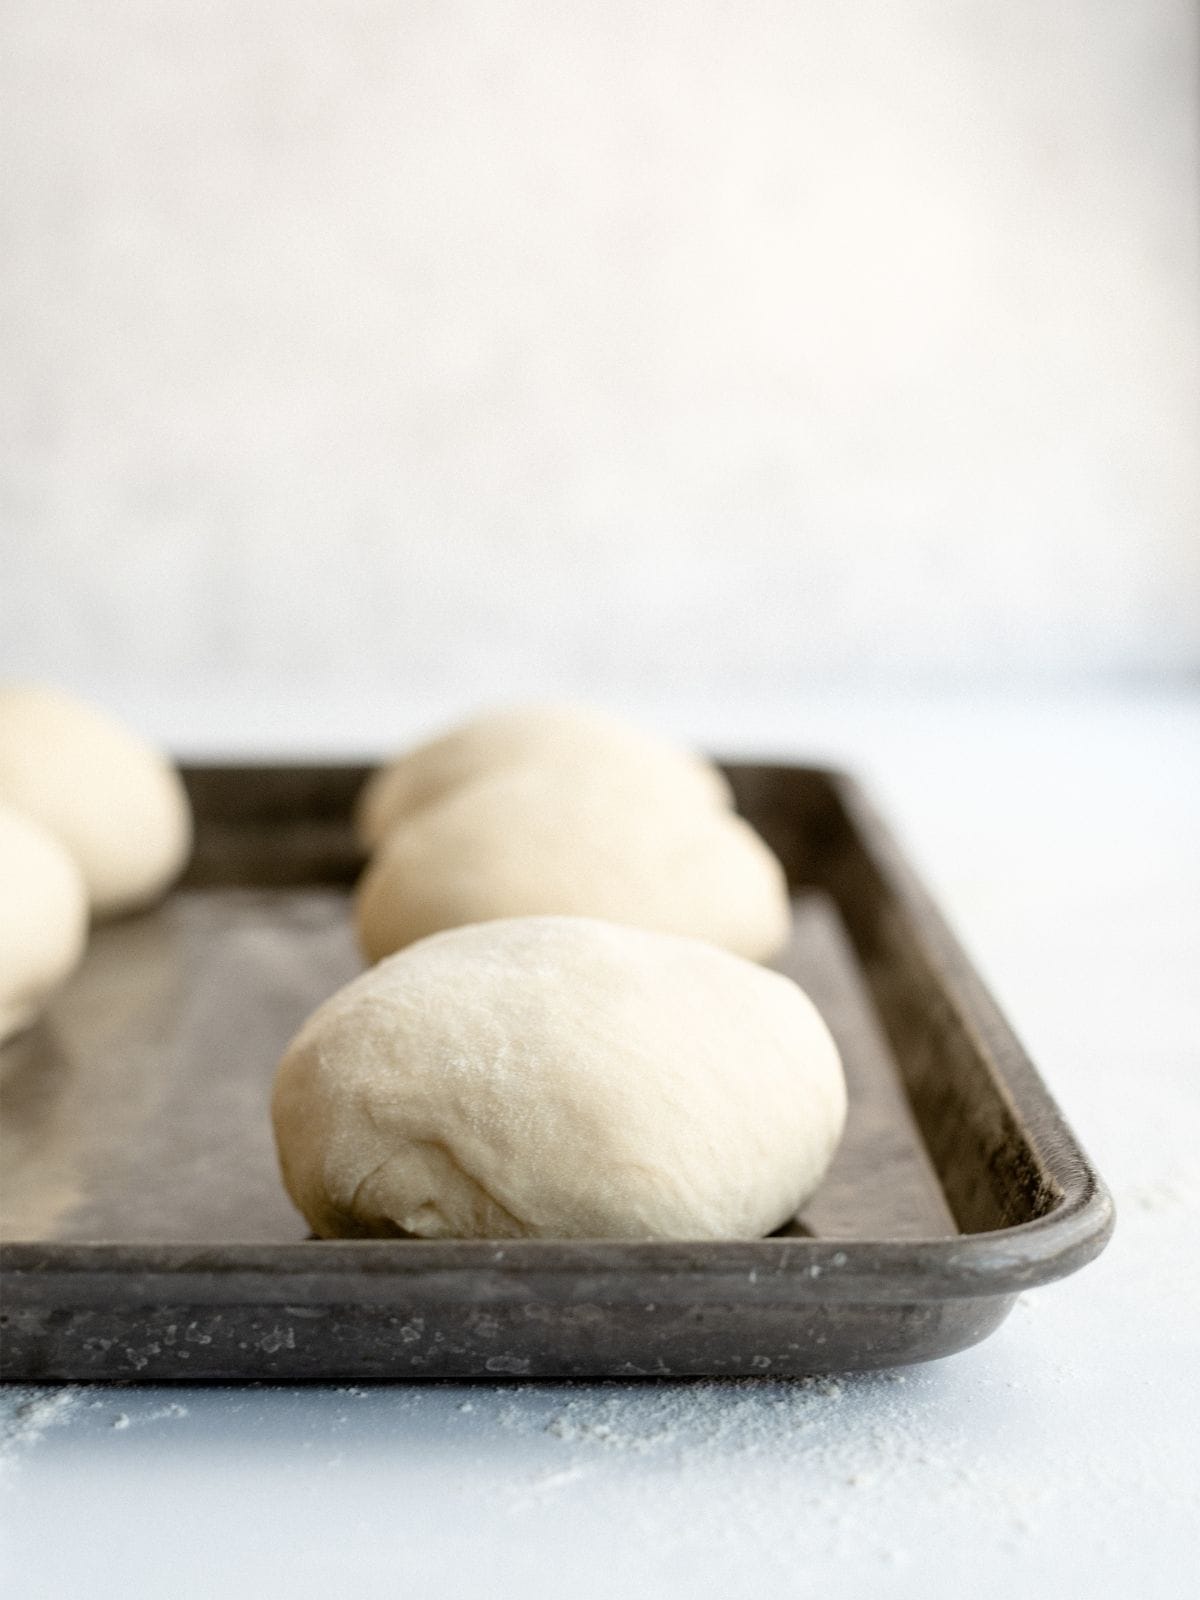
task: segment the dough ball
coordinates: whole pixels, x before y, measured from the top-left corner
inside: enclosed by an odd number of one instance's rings
[[[86,890],[78,865],[54,836],[32,819],[0,802],[0,1041],[34,1021],[52,990],[76,967],[84,951],[89,911]]]
[[[414,945],[341,989],[309,1019],[280,1063],[274,1086],[273,1118],[284,1181],[293,1200],[319,1236],[519,1237],[724,1239],[761,1237],[789,1220],[822,1180],[845,1123],[845,1088],[837,1049],[812,1003],[791,980],[700,942],[581,918],[541,917],[500,921],[453,930]]]
[[[584,774],[609,771],[613,766],[641,768],[649,786],[661,772],[693,791],[696,798],[724,806],[731,803],[730,787],[715,766],[698,755],[644,733],[614,717],[592,709],[570,706],[544,706],[489,713],[405,754],[375,772],[364,787],[356,810],[356,830],[365,848],[375,849],[391,827],[468,783],[512,768],[550,764],[574,769]]]
[[[15,685],[0,688],[0,799],[25,812],[58,837],[78,863],[86,883],[93,914],[101,916],[136,908],[156,898],[181,871],[191,846],[191,821],[188,801],[178,774],[166,759],[114,719],[89,704],[46,687]]]
[[[361,879],[355,908],[359,941],[368,960],[377,960],[418,939],[447,928],[497,918],[546,914],[583,915],[706,939],[752,959],[767,959],[785,943],[791,922],[787,885],[779,862],[748,824],[728,810],[697,801],[689,777],[663,769],[649,785],[643,768],[591,774],[587,783],[558,767],[516,768],[463,788],[392,829]]]

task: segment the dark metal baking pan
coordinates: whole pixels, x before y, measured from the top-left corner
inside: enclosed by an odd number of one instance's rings
[[[309,1241],[278,1181],[266,1113],[270,1079],[284,1045],[309,1011],[357,970],[346,896],[360,863],[348,820],[364,767],[193,767],[185,773],[198,818],[197,850],[185,883],[154,911],[99,928],[82,968],[34,1029],[1,1049],[3,1158],[0,1186],[3,1375],[6,1379],[200,1381],[787,1374],[879,1367],[943,1356],[979,1341],[1001,1323],[1019,1290],[1072,1272],[1100,1251],[1112,1227],[1112,1203],[1023,1051],[890,837],[848,777],[824,769],[731,766],[739,806],[782,856],[794,888],[795,934],[778,966],[803,982],[825,1014],[844,1054],[851,1094],[847,1136],[825,1184],[791,1226],[767,1240],[733,1243]]]

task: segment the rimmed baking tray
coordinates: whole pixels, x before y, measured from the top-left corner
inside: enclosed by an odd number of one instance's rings
[[[310,1241],[278,1182],[266,1110],[270,1080],[280,1052],[309,1010],[358,970],[346,900],[360,861],[350,829],[351,805],[367,769],[360,766],[194,766],[184,772],[197,815],[197,849],[186,881],[156,910],[99,928],[82,968],[34,1029],[0,1049],[1,1374],[8,1380],[263,1381],[521,1377],[794,1374],[879,1367],[943,1356],[980,1341],[1003,1320],[1019,1290],[1071,1273],[1102,1249],[1114,1221],[1110,1199],[1021,1047],[891,838],[850,778],[827,769],[731,765],[739,806],[783,858],[794,890],[794,938],[778,965],[801,981],[823,1010],[843,1051],[851,1092],[847,1135],[831,1174],[799,1218],[771,1239],[733,1243]]]

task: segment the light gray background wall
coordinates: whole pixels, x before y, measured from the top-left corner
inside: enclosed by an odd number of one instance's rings
[[[760,693],[833,678],[970,682],[1183,673],[1200,665],[1200,296],[1195,15],[1187,0],[918,0],[391,3],[368,0],[6,0],[1,57],[3,406],[0,667],[92,687],[137,683],[185,695],[199,683],[391,686],[475,700],[534,688]]]

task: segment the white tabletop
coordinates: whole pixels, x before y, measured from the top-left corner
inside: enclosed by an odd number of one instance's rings
[[[1200,1272],[1197,1143],[1200,1115],[1200,694],[1015,701],[813,698],[771,710],[672,704],[658,720],[724,749],[838,757],[864,771],[1117,1196],[1118,1232],[1103,1258],[1072,1279],[1023,1295],[1008,1322],[980,1347],[941,1362],[887,1374],[793,1382],[451,1385],[297,1390],[9,1389],[0,1394],[2,1567],[22,1599],[237,1595],[299,1599],[355,1594],[553,1597],[835,1595],[1137,1595],[1146,1600],[1189,1593],[1200,1554]],[[313,704],[258,710],[276,751],[365,748],[383,729]],[[146,715],[181,748],[252,747],[261,732],[213,710],[145,703]]]

